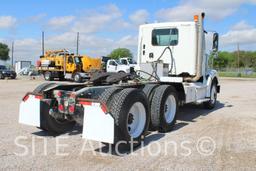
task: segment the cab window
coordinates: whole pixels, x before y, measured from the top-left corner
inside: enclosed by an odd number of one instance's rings
[[[123,59],[122,61],[121,59],[121,64],[126,65],[128,65],[127,60]]]
[[[177,28],[173,28],[171,29],[154,29],[152,32],[152,45],[155,46],[174,46],[178,44],[178,30]]]
[[[109,65],[117,66],[116,62],[112,61],[111,62],[110,60]]]
[[[73,58],[72,57],[68,57],[68,63],[73,63]]]

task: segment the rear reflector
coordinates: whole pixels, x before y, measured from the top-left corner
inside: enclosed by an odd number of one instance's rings
[[[102,111],[105,113],[107,113],[107,106],[105,104],[92,102],[86,101],[80,101],[79,104],[90,106],[97,106],[101,107]]]
[[[80,101],[79,103],[83,105],[87,105],[91,106],[92,104],[92,102],[84,101]]]
[[[28,100],[29,96],[27,93],[23,98],[22,100],[25,102]]]
[[[43,97],[44,96],[38,95],[35,96],[36,99],[40,99],[40,101]]]
[[[101,104],[101,108],[104,113],[107,113],[107,106],[105,104]]]

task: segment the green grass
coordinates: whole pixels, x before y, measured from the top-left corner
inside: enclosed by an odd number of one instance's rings
[[[218,72],[219,76],[222,77],[236,77],[240,78],[238,77],[245,78],[256,78],[256,73],[254,73],[249,75],[243,74],[245,73],[230,72]]]

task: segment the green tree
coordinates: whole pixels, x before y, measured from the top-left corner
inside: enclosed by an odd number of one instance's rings
[[[9,50],[11,50],[7,47],[9,46],[3,43],[0,43],[0,60],[6,61],[10,59],[9,54]]]
[[[114,59],[118,59],[124,57],[128,57],[132,58],[133,55],[132,54],[130,50],[126,48],[119,48],[115,49],[107,56]]]

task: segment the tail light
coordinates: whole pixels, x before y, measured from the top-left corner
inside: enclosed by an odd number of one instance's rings
[[[59,104],[58,107],[59,112],[60,111],[64,111],[64,107],[63,104]]]
[[[70,105],[69,108],[69,113],[74,113],[75,111],[75,106],[74,105]]]

